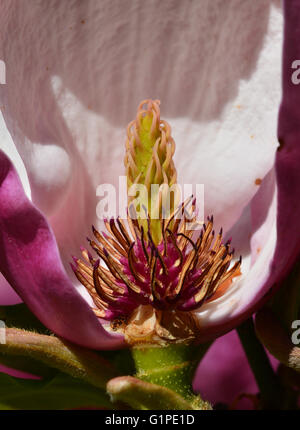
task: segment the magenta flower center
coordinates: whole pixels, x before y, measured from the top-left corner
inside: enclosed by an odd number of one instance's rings
[[[222,236],[222,230],[215,236],[213,228],[213,217],[209,218],[206,224],[198,231],[186,229],[191,222],[185,215],[177,220],[174,213],[166,220],[161,220],[161,242],[156,246],[153,240],[150,229],[145,233],[144,228],[137,221],[128,217],[127,224],[119,218],[106,221],[107,233],[100,233],[93,227],[93,232],[96,240],[88,239],[92,248],[99,257],[95,259],[86,249],[81,249],[84,260],[74,259],[76,264],[73,269],[80,282],[85,286],[92,297],[95,304],[94,312],[101,318],[111,321],[122,318],[126,321],[139,306],[150,306],[159,311],[189,312],[198,308],[213,296],[219,288],[238,274],[241,263],[241,259],[230,268],[233,252],[230,248],[230,242],[223,243]],[[192,207],[193,218],[192,223],[196,221],[194,201]],[[184,209],[186,202],[180,208]]]

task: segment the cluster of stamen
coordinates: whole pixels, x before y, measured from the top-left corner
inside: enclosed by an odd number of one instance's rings
[[[160,219],[161,242],[156,245],[149,228],[145,229],[132,214],[132,208],[129,207],[127,220],[117,219],[105,220],[107,233],[98,231],[93,227],[94,239],[88,239],[92,249],[97,255],[97,259],[86,249],[82,248],[83,259],[74,258],[75,263],[72,267],[77,278],[84,285],[91,296],[95,305],[93,309],[98,317],[111,322],[111,329],[123,331],[131,340],[135,335],[128,334],[133,327],[143,327],[141,338],[147,337],[172,340],[196,338],[197,332],[197,323],[192,311],[218,296],[231,283],[232,278],[240,274],[241,258],[231,265],[234,251],[230,249],[230,241],[224,243],[222,239],[222,228],[216,236],[213,227],[213,217],[208,217],[206,224],[199,225],[196,218],[195,201],[192,197],[183,203],[166,219]],[[145,329],[144,321],[148,321],[148,329]],[[150,226],[149,216],[146,220]]]

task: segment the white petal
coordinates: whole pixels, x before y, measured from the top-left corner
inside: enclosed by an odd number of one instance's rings
[[[78,168],[87,171],[93,178],[90,188],[86,183],[82,191],[95,197],[94,184],[100,180],[115,183],[116,172],[123,173],[122,156],[125,133],[121,131],[134,114],[138,102],[147,96],[161,98],[163,115],[168,118],[173,126],[177,144],[176,158],[180,181],[187,183],[204,183],[206,211],[215,214],[215,218],[228,230],[256,191],[255,180],[263,178],[272,165],[276,148],[276,119],[280,93],[280,61],[282,22],[281,11],[267,1],[255,2],[181,2],[170,1],[135,2],[71,2],[52,1],[50,6],[40,2],[29,8],[17,1],[5,6],[1,24],[4,45],[2,49],[8,72],[7,85],[3,91],[7,122],[28,170],[32,187],[37,188],[34,200],[48,215],[62,211],[63,200],[70,187],[78,187],[77,181],[69,178],[78,174]],[[79,103],[59,103],[52,84],[54,76],[59,77],[63,91],[69,91]],[[10,28],[18,28],[22,36],[22,42],[10,36]],[[42,145],[53,146],[50,158]]]
[[[180,182],[205,184],[205,212],[214,214],[216,222],[229,231],[258,189],[257,180],[262,180],[273,164],[276,147],[276,124],[280,93],[280,72],[282,33],[282,16],[279,8],[267,0],[255,2],[217,0],[182,2],[175,0],[143,2],[133,0],[118,2],[85,0],[34,2],[29,9],[24,2],[12,0],[3,5],[0,20],[0,56],[7,64],[7,84],[0,86],[0,95],[5,121],[24,163],[29,178],[33,200],[48,217],[56,235],[64,263],[68,261],[71,253],[76,253],[91,225],[96,222],[96,186],[103,182],[117,184],[118,178],[124,171],[123,160],[126,123],[134,117],[137,104],[146,97],[159,98],[162,103],[162,116],[171,123],[177,144],[176,161]],[[274,238],[272,234],[267,240],[271,249]],[[266,251],[262,251],[255,265],[264,263],[259,261]],[[16,28],[22,37],[15,37]]]
[[[263,292],[262,287],[266,282],[270,274],[272,261],[276,247],[277,231],[276,225],[277,209],[277,194],[274,169],[272,169],[264,181],[259,192],[255,197],[252,203],[252,207],[255,207],[255,215],[252,221],[252,226],[253,234],[251,240],[251,254],[248,253],[246,265],[242,264],[241,270],[243,275],[233,283],[221,297],[202,306],[196,313],[199,319],[200,326],[205,330],[212,326],[220,325],[228,318],[229,314],[232,320],[240,315],[255,302],[257,297],[262,298],[269,288],[268,284]],[[251,266],[249,259],[252,256]]]

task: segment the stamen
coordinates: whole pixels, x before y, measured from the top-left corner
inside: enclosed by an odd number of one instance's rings
[[[86,287],[96,306],[95,315],[112,321],[119,316],[130,317],[139,307],[152,306],[156,311],[155,316],[163,319],[164,312],[174,312],[174,322],[180,313],[188,313],[218,296],[219,287],[230,281],[240,273],[241,258],[230,267],[234,250],[230,248],[230,240],[222,243],[222,228],[215,238],[213,227],[213,216],[209,217],[195,240],[192,239],[194,232],[187,230],[186,225],[191,220],[195,219],[195,201],[189,198],[174,211],[167,221],[163,220],[158,224],[161,229],[161,242],[156,246],[152,236],[150,219],[147,213],[147,234],[142,225],[128,216],[128,228],[120,218],[110,220],[108,234],[99,232],[93,227],[94,235],[98,242],[88,239],[91,246],[108,268],[101,266],[99,260],[95,260],[87,250],[81,249],[85,262],[75,257],[73,269],[78,280]],[[176,213],[183,212],[191,201],[192,206],[188,221],[185,216],[179,223],[175,219]],[[164,336],[168,332],[159,322],[156,326],[156,333]],[[131,319],[126,323],[119,324],[112,322],[113,326],[126,331]],[[195,326],[189,330],[196,330]]]
[[[161,264],[163,271],[166,276],[168,275],[168,270],[163,259],[163,258],[160,253],[158,249],[155,245],[150,232],[149,230],[148,233],[149,240],[153,248],[154,252],[156,256],[159,260]]]
[[[193,240],[183,233],[177,233],[177,236],[181,236],[185,238],[192,246],[197,253],[197,249],[198,250],[196,245],[193,241]]]
[[[139,294],[141,293],[141,289],[136,285],[130,281],[128,277],[123,273],[111,258],[108,254],[106,250],[104,250],[107,260],[110,264],[113,269],[114,269],[118,276],[125,284],[128,288],[132,289],[135,293]]]
[[[92,230],[95,237],[102,245],[108,249],[110,253],[118,257],[121,255],[126,256],[127,255],[125,251],[120,245],[118,245],[120,244],[110,237],[108,237],[105,232],[101,234],[94,228],[96,227],[92,226]]]
[[[165,230],[169,233],[169,238],[170,236],[171,240],[179,255],[180,261],[180,265],[182,265],[183,260],[183,256],[182,252],[177,244],[176,238],[173,232],[169,229]]]
[[[126,252],[128,252],[129,245],[117,228],[115,224],[115,222],[113,218],[111,218],[110,223],[110,227],[113,234],[117,240],[118,243],[121,244],[121,245]]]
[[[123,220],[120,219],[120,217],[117,217],[117,222],[120,230],[128,245],[130,247],[132,243],[132,241],[129,235],[126,230]]]
[[[146,248],[144,238],[144,230],[142,226],[141,227],[141,240],[142,248],[148,264],[149,264],[149,255]]]
[[[93,279],[95,288],[100,298],[105,302],[107,302],[107,300],[113,300],[111,301],[117,300],[109,294],[109,290],[106,290],[106,293],[105,291],[101,286],[98,274],[98,269],[100,261],[98,259],[94,266],[93,273]]]
[[[135,243],[133,242],[130,247],[128,253],[128,259],[129,265],[131,272],[135,278],[138,282],[146,283],[146,279],[140,274],[139,274],[135,268],[134,263],[137,261],[134,261],[134,259],[133,248]]]
[[[157,255],[156,254],[153,260],[150,272],[151,286],[151,291],[154,298],[154,299],[159,300],[160,300],[160,297],[155,288],[156,276],[156,275]]]

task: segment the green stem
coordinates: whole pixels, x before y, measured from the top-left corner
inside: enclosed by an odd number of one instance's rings
[[[109,362],[93,351],[71,344],[54,336],[43,335],[29,331],[13,328],[6,328],[6,343],[0,345],[0,354],[25,357],[36,360],[70,375],[75,378],[79,378],[99,388],[105,388],[109,379],[116,377],[118,373]]]
[[[133,347],[132,354],[136,367],[136,377],[142,380],[165,387],[172,390],[180,395],[186,400],[190,402],[201,398],[193,393],[192,386],[193,376],[200,358],[199,353],[199,349],[201,352],[201,347],[181,344],[164,346],[164,347],[149,345],[146,344]],[[206,344],[202,349],[203,356],[203,349],[208,349]]]
[[[250,366],[252,370],[259,388],[263,407],[267,409],[276,409],[280,408],[282,390],[278,379],[271,365],[268,357],[262,345],[256,336],[255,330],[252,317],[238,327],[237,331],[247,357]]]

